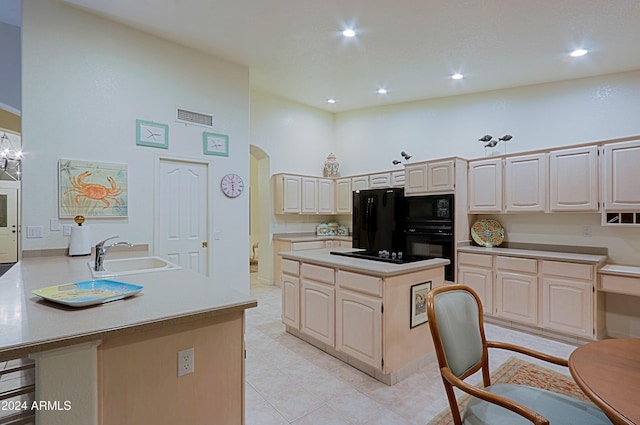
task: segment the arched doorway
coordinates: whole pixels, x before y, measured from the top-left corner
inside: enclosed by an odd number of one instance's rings
[[[270,174],[270,160],[268,155],[260,148],[254,145],[250,145],[250,237],[249,256],[251,265],[259,280],[264,283],[273,284],[273,256],[271,242],[271,227],[272,205]]]

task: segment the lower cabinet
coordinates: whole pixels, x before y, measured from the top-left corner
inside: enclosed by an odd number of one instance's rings
[[[538,326],[538,288],[537,259],[496,256],[496,279],[495,292],[496,316],[502,318]]]
[[[381,368],[382,348],[381,338],[382,332],[382,299],[358,293],[345,289],[340,288],[337,292],[336,301],[336,349],[349,355],[375,368]]]
[[[300,308],[301,314],[300,329],[300,333],[310,336],[323,343],[330,345],[334,345],[334,323],[335,313],[334,308],[335,304],[334,297],[335,292],[334,287],[334,269],[308,264],[303,264],[301,268],[302,282],[302,287],[300,297]]]
[[[299,316],[300,308],[300,281],[297,275],[297,270],[299,266],[299,263],[289,260],[282,260],[283,264],[282,281],[282,320],[284,324],[298,329],[300,325],[300,320]],[[296,270],[295,275],[289,274],[292,270]],[[287,264],[290,268],[286,269]]]
[[[477,293],[480,298],[485,315],[493,315],[493,257],[489,255],[466,253],[460,253],[458,256],[458,262],[459,266],[458,273],[458,281],[470,287]]]

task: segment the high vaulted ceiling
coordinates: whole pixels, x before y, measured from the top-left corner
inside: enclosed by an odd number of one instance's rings
[[[640,69],[640,0],[135,0],[62,0],[68,4],[250,68],[252,87],[311,106],[337,112],[379,105],[549,82]],[[589,55],[577,58],[568,57],[569,52],[577,48],[589,49]],[[357,35],[350,39],[343,38],[340,31],[351,26]],[[457,72],[465,74],[462,80],[451,80],[450,75]],[[375,92],[381,86],[389,91],[384,96]],[[337,99],[335,104],[325,103],[330,98]]]

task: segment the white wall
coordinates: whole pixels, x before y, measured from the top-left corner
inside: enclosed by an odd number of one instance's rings
[[[219,189],[219,180],[228,172],[238,173],[247,183],[249,178],[249,72],[247,68],[218,60],[192,50],[64,5],[54,0],[23,3],[23,146],[26,153],[24,164],[22,227],[41,224],[45,229],[43,239],[22,239],[24,250],[65,248],[69,241],[59,232],[49,231],[49,219],[58,216],[57,166],[59,158],[124,163],[129,165],[129,217],[125,219],[88,219],[94,241],[116,234],[134,243],[148,243],[153,248],[154,216],[153,204],[154,166],[158,154],[209,161],[213,175],[210,188],[212,227],[221,230],[221,240],[209,239],[213,261],[212,276],[216,282],[225,283],[248,293],[248,192],[233,200],[225,198]],[[175,123],[175,107],[214,114],[215,131],[230,135],[230,157],[203,156],[202,127]],[[164,150],[135,145],[136,118],[169,124],[169,150]]]
[[[509,133],[514,137],[506,146],[501,142],[495,153],[503,153],[506,147],[508,153],[636,135],[640,135],[640,121],[636,110],[640,102],[640,70],[629,72],[549,84],[545,84],[467,95],[392,105],[337,114],[335,120],[336,156],[343,159],[341,167],[345,174],[358,174],[393,168],[391,160],[402,159],[399,152],[403,150],[413,155],[411,162],[451,156],[474,158],[485,156],[483,144],[477,140],[487,133],[497,138]]]
[[[18,113],[21,109],[21,98],[20,83],[21,67],[20,34],[20,28],[16,26],[0,22],[0,107],[13,113]]]

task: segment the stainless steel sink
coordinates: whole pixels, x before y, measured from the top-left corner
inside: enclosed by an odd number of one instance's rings
[[[94,261],[87,262],[94,278],[110,277],[134,274],[178,270],[182,269],[182,267],[172,263],[158,256],[148,256],[144,257],[136,257],[119,259],[105,260],[103,264],[104,271],[94,271]]]

